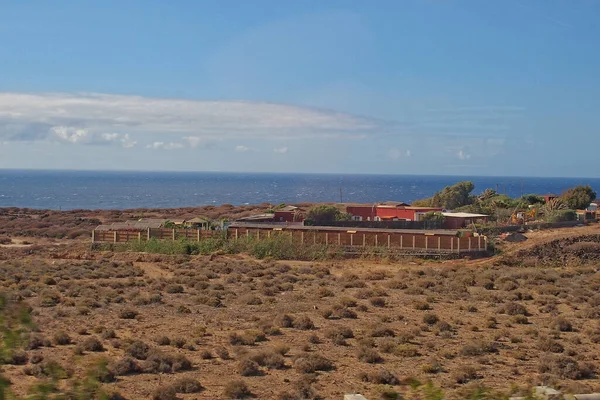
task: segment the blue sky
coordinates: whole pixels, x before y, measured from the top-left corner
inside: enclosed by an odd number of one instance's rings
[[[450,0],[306,1],[178,1],[140,0],[91,2],[6,0],[0,3],[0,168],[240,171],[539,176],[595,176],[600,102],[599,1],[552,0],[454,1]]]

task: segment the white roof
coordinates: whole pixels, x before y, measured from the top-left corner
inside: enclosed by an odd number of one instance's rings
[[[446,217],[467,218],[479,218],[488,217],[488,215],[471,213],[461,212],[442,212],[442,214]]]

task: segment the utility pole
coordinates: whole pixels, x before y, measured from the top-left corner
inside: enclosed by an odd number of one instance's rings
[[[340,203],[343,203],[343,196],[342,189],[340,186]]]

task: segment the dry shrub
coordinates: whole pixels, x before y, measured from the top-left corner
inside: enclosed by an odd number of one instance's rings
[[[144,342],[139,340],[135,340],[129,345],[125,351],[125,353],[129,356],[139,360],[146,360],[150,347]]]
[[[92,336],[88,338],[82,343],[82,345],[84,350],[94,352],[100,352],[104,351],[104,348],[102,344],[99,339],[93,336]]]
[[[224,347],[221,346],[216,348],[214,350],[218,357],[222,359],[222,360],[226,360],[230,359],[230,356],[228,350]]]
[[[373,337],[393,337],[396,335],[395,334],[394,330],[388,327],[383,326],[379,326],[372,329],[370,336]]]
[[[363,372],[358,376],[362,381],[375,384],[390,385],[399,385],[400,383],[399,379],[393,374],[387,370],[384,369],[380,370],[367,373]]]
[[[427,324],[428,325],[432,325],[436,324],[439,320],[438,316],[436,314],[430,313],[426,313],[423,317],[423,322]]]
[[[71,339],[69,335],[65,332],[64,331],[60,331],[54,334],[53,340],[56,346],[57,345],[67,345],[71,344]]]
[[[420,356],[420,354],[415,346],[408,344],[401,344],[397,346],[396,346],[393,352],[396,356],[403,357],[416,357]]]
[[[157,349],[150,349],[147,356],[146,360],[141,367],[144,372],[151,373],[174,373],[176,372],[190,370],[192,366],[190,361],[184,356],[180,354],[175,354],[175,355],[163,353]]]
[[[300,372],[307,374],[309,373],[313,373],[317,371],[328,371],[334,369],[333,363],[328,359],[323,356],[316,354],[303,353],[296,357],[293,367]]]
[[[376,350],[366,347],[360,347],[357,351],[357,358],[361,361],[363,362],[372,364],[379,363],[383,362],[383,359]]]
[[[469,365],[460,365],[452,372],[451,376],[454,381],[459,384],[464,384],[476,379],[480,378],[477,372],[477,368]]]
[[[171,385],[175,390],[178,393],[188,394],[193,393],[199,393],[204,389],[198,380],[191,378],[187,377],[183,377],[178,379]]]
[[[153,392],[152,396],[152,400],[178,400],[177,395],[175,388],[169,385],[170,386],[163,386],[158,388]]]
[[[134,359],[129,357],[125,357],[113,362],[109,365],[109,369],[117,376],[123,376],[136,373],[140,371],[139,367]]]
[[[480,340],[481,341],[474,341],[466,344],[462,347],[460,351],[461,355],[466,356],[479,356],[490,353],[494,353],[498,352],[496,343],[492,342],[488,342]]]
[[[541,373],[548,373],[564,379],[571,379],[575,380],[586,379],[593,377],[595,372],[593,365],[581,364],[572,358],[565,356],[548,354],[540,358],[538,370]]]
[[[246,358],[241,360],[238,364],[237,368],[240,375],[245,376],[258,376],[263,374],[259,367],[258,363],[250,359]]]
[[[379,297],[373,297],[369,299],[370,304],[376,307],[385,307],[387,302],[386,302],[385,298]]]
[[[529,314],[525,306],[519,303],[511,302],[509,302],[504,305],[502,309],[502,312],[508,315],[514,316],[515,315],[523,315],[525,316],[530,315]]]
[[[243,399],[248,398],[252,396],[252,394],[250,390],[244,381],[238,380],[234,380],[236,381],[231,381],[226,384],[224,390],[224,394],[225,398],[232,399]]]
[[[573,327],[570,321],[565,318],[566,317],[558,316],[552,323],[552,328],[558,331],[563,332],[571,332],[573,331]]]
[[[294,319],[292,325],[295,329],[304,330],[310,330],[315,329],[315,326],[313,322],[308,316],[304,315]]]
[[[119,318],[124,319],[135,319],[138,314],[135,310],[127,309],[123,310],[121,310],[119,314]]]
[[[263,351],[252,354],[248,358],[253,361],[259,365],[265,367],[269,369],[281,369],[285,368],[285,361],[283,356],[279,353],[273,350],[268,351]]]
[[[543,337],[538,340],[538,342],[536,348],[541,351],[547,352],[558,353],[562,353],[564,350],[564,346],[559,343],[556,341],[548,337]]]

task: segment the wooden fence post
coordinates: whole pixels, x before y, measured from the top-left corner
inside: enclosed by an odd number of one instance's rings
[[[96,242],[95,241],[95,230],[92,230],[92,243]]]
[[[428,240],[429,236],[425,236],[425,248],[427,251],[428,247]]]
[[[416,237],[413,233],[412,241],[412,245],[414,251],[415,249],[415,245]]]
[[[378,244],[378,236],[379,235],[375,234],[375,245],[377,248]]]
[[[402,251],[403,247],[403,236],[401,233],[400,238],[400,248]]]
[[[304,244],[304,231],[301,231],[301,244]]]
[[[138,242],[141,242],[141,231],[138,231]]]
[[[235,231],[235,238],[237,241],[238,237],[238,233],[239,235],[238,228],[236,228]]]
[[[325,235],[325,244],[328,245],[328,232],[326,232]],[[316,232],[315,234],[315,239],[316,237]]]
[[[200,232],[200,229],[197,229],[197,241],[200,242],[200,234],[201,236]]]
[[[459,237],[457,237],[457,253],[461,254],[460,253],[461,238]]]
[[[367,246],[366,245],[366,234],[363,233],[363,247]]]
[[[151,232],[149,227],[147,230],[147,240],[149,241],[151,237]]]
[[[471,237],[467,238],[469,239],[468,242],[468,249],[470,253],[471,250]]]
[[[355,235],[351,234],[350,235],[350,246],[353,246],[353,236]]]
[[[454,250],[454,243],[453,239],[455,238],[451,237],[451,252],[455,251]]]
[[[338,233],[338,246],[341,246],[341,233]]]
[[[478,251],[481,251],[481,236],[478,236]]]
[[[118,239],[118,233],[115,229],[114,234],[114,243],[117,243]]]
[[[438,250],[441,250],[441,238],[442,237],[438,236]]]
[[[387,245],[389,249],[391,246],[391,234],[388,233],[387,240]]]

